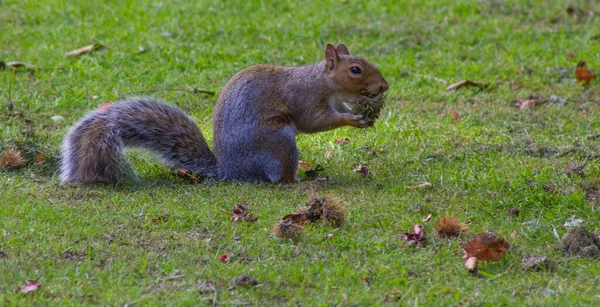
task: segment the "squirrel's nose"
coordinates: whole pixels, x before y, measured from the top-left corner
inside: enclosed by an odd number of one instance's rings
[[[389,86],[386,81],[385,83],[384,81],[383,85],[380,85],[379,90],[380,93],[387,91],[389,88]]]

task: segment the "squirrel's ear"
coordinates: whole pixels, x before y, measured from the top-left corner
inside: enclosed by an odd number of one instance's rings
[[[328,69],[329,70],[333,70],[338,61],[338,56],[335,48],[333,44],[328,43],[326,47],[325,54],[326,65]]]
[[[344,55],[350,55],[349,52],[348,48],[343,44],[339,43],[336,48],[337,54]]]

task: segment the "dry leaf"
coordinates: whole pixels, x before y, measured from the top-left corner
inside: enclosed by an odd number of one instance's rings
[[[19,151],[8,149],[3,152],[1,157],[0,158],[0,166],[1,166],[6,169],[15,168],[19,168],[24,166],[28,163],[27,162],[21,155]]]
[[[306,162],[299,160],[298,163],[298,168],[301,170],[306,171],[314,168],[313,167],[311,164],[310,164]]]
[[[596,75],[586,68],[586,64],[584,61],[580,61],[577,65],[576,72],[576,77],[577,81],[583,83],[581,84],[585,85],[589,84],[592,80],[596,78]]]
[[[260,284],[260,282],[248,275],[241,275],[232,279],[230,282],[231,289],[238,287],[242,287],[255,286]]]
[[[507,214],[510,216],[518,217],[520,213],[520,208],[518,207],[513,207],[507,210]]]
[[[425,222],[429,221],[431,219],[432,215],[433,214],[429,214],[423,218],[422,221]]]
[[[406,233],[401,237],[409,244],[424,244],[426,239],[425,234],[424,227],[423,225],[416,224],[413,228],[413,233]]]
[[[368,177],[370,174],[370,169],[367,167],[362,165],[358,165],[353,171],[358,173],[362,173],[364,177]]]
[[[468,270],[469,272],[474,273],[477,271],[478,260],[477,257],[468,257],[465,262],[465,266]]]
[[[37,156],[34,163],[35,167],[39,168],[43,167],[46,163],[47,162],[46,158],[42,155],[41,154]]]
[[[326,159],[330,159],[332,157],[333,153],[333,152],[329,150],[325,153],[324,158]]]
[[[461,246],[464,250],[466,254],[464,258],[477,257],[478,260],[483,261],[494,260],[498,260],[504,257],[506,251],[509,247],[508,243],[502,239],[496,237],[490,233],[481,233],[473,235],[473,240],[466,243],[462,243]]]
[[[551,269],[554,265],[553,261],[552,261],[543,255],[537,254],[526,254],[522,256],[522,270],[546,270]]]
[[[170,215],[168,214],[163,214],[165,215],[161,215],[153,217],[152,220],[153,223],[164,222],[168,222],[170,218]]]
[[[75,50],[69,52],[64,56],[69,57],[77,57],[83,54],[89,53],[93,51],[101,50],[105,50],[109,48],[101,44],[97,43]]]
[[[38,281],[32,280],[27,280],[26,283],[26,285],[20,288],[20,292],[23,293],[30,293],[38,290],[41,286],[41,285]]]
[[[243,221],[251,222],[255,222],[258,220],[258,216],[257,216],[253,214],[248,214],[248,206],[245,204],[239,203],[234,206],[234,207],[231,212],[231,218],[232,222]]]
[[[437,232],[442,236],[451,237],[455,237],[468,230],[468,225],[460,221],[457,217],[453,216],[442,216],[437,222],[435,227]]]
[[[426,182],[413,186],[408,186],[409,189],[421,188],[432,187],[432,183],[428,182]]]
[[[111,101],[107,100],[105,101],[97,107],[97,110],[102,110],[106,109],[112,105],[113,103]]]
[[[336,139],[336,143],[340,144],[344,144],[350,140],[350,138],[346,137],[342,138],[340,138]]]
[[[454,111],[450,114],[452,114],[453,121],[457,121],[461,119],[461,117],[459,113],[455,111]]]
[[[203,179],[203,177],[188,170],[183,168],[176,168],[173,173],[178,177],[195,182],[200,183],[202,183]]]
[[[38,68],[34,65],[22,62],[15,61],[13,62],[6,62],[0,61],[0,70],[2,70],[6,68],[7,67],[18,68],[25,67],[30,69],[34,69]]]
[[[490,85],[486,83],[481,83],[475,82],[468,80],[464,80],[459,82],[458,82],[447,87],[446,89],[447,91],[454,90],[464,87],[477,87],[481,89],[485,89]]]
[[[536,106],[540,104],[535,100],[529,99],[515,104],[516,107],[521,110],[532,109],[536,107]]]
[[[328,240],[334,237],[334,233],[328,233],[324,239],[322,240]]]

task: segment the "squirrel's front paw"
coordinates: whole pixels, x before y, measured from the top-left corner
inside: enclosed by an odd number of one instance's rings
[[[364,115],[361,115],[353,114],[352,126],[354,126],[360,128],[365,128],[370,127],[374,125],[374,121],[368,117]]]

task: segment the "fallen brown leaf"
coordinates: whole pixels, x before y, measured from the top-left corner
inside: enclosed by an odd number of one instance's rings
[[[27,160],[24,159],[21,155],[19,151],[8,149],[3,152],[1,157],[0,158],[0,166],[1,166],[6,169],[15,168],[19,168],[24,166],[27,164]]]
[[[336,139],[336,143],[340,144],[344,144],[348,142],[349,140],[350,142],[350,138],[346,137],[342,137],[344,138],[340,138]]]
[[[588,85],[592,80],[596,78],[596,74],[592,73],[588,68],[587,70],[586,64],[584,61],[580,61],[577,65],[576,72],[576,77],[577,81],[582,83],[584,85]]]
[[[408,186],[409,189],[421,188],[432,187],[432,183],[428,182],[426,182],[416,185],[412,186]]]
[[[298,168],[301,170],[306,171],[312,169],[313,169],[313,167],[310,163],[299,160],[298,163]]]
[[[203,177],[188,170],[183,168],[175,168],[173,172],[175,176],[191,181],[198,183],[202,183],[203,179]]]
[[[490,85],[487,83],[481,83],[475,82],[468,80],[464,80],[459,82],[458,82],[447,87],[446,90],[449,91],[458,89],[464,87],[477,87],[481,89],[485,89]]]
[[[104,50],[108,49],[107,47],[101,44],[97,43],[78,49],[69,52],[64,56],[69,57],[77,57],[84,54],[99,50]]]
[[[502,239],[497,237],[490,233],[480,233],[474,235],[472,240],[466,243],[462,243],[461,246],[464,250],[466,254],[464,258],[476,257],[480,261],[486,261],[491,260],[495,261],[500,259],[504,257],[506,251],[509,247],[508,243]]]
[[[429,214],[423,218],[422,221],[425,222],[429,221],[431,219],[432,215],[433,214]]]
[[[0,70],[2,70],[6,68],[7,67],[18,68],[25,67],[31,69],[33,69],[38,68],[34,65],[22,62],[15,61],[11,62],[6,62],[0,61]]]
[[[248,206],[245,204],[239,203],[234,206],[234,207],[230,213],[231,213],[231,218],[232,222],[243,221],[251,222],[255,222],[257,221],[259,217],[253,214],[248,214]]]
[[[413,228],[413,233],[405,233],[402,237],[409,245],[414,244],[424,244],[426,239],[425,234],[424,227],[423,225],[415,224]]]
[[[152,222],[155,223],[164,222],[168,222],[170,218],[170,216],[169,214],[166,214],[162,215],[156,216],[152,218]]]
[[[529,99],[515,104],[516,107],[521,110],[532,109],[539,105],[541,103],[535,100]]]
[[[234,278],[230,281],[230,289],[232,289],[238,287],[242,287],[255,286],[260,284],[260,282],[248,275],[241,275]]]
[[[326,159],[330,159],[332,157],[333,153],[333,152],[329,150],[325,153],[324,158]]]
[[[553,261],[543,255],[537,254],[526,254],[522,256],[522,270],[546,270],[551,269],[554,265]]]
[[[368,167],[361,165],[359,165],[352,171],[363,174],[364,177],[368,177],[370,174],[370,169]]]
[[[461,117],[459,113],[455,111],[454,111],[450,114],[452,114],[453,121],[457,121],[461,119]]]
[[[23,293],[30,293],[38,290],[41,286],[41,285],[38,281],[32,280],[27,280],[26,283],[26,285],[20,288],[20,292]]]
[[[46,163],[47,162],[46,158],[42,155],[41,154],[37,156],[34,163],[35,167],[39,168],[43,167]]]
[[[107,100],[105,101],[97,107],[97,110],[102,110],[106,109],[113,104],[111,101]]]

